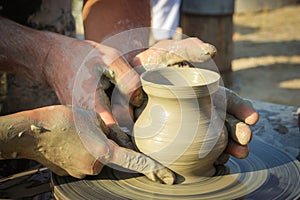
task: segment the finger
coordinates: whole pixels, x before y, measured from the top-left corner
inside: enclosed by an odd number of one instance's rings
[[[144,101],[145,97],[145,96],[141,88],[139,88],[133,92],[130,99],[130,103],[134,106],[137,107],[141,106]]]
[[[127,73],[122,75],[122,77],[118,79],[117,84],[118,88],[121,92],[127,98],[131,104],[137,107],[138,107],[143,103],[144,97],[141,87],[140,78],[138,74],[132,69],[129,70],[131,71],[127,71]]]
[[[248,124],[251,125],[255,124],[258,120],[259,116],[257,112],[253,107],[251,102],[248,100],[242,98],[234,92],[233,91],[223,87],[219,87],[219,91],[216,94],[216,96],[215,101],[216,99],[215,105],[223,105],[222,101],[226,101],[227,105],[227,112],[234,116],[235,117]],[[225,99],[224,95],[225,96],[227,97]]]
[[[96,93],[98,95],[95,95],[95,106],[94,108],[97,113],[101,116],[101,118],[107,126],[111,125],[116,124],[116,122],[111,112],[111,108],[109,99],[102,87],[98,87]]]
[[[188,38],[181,40],[177,41],[171,40],[163,40],[159,42],[154,45],[149,49],[139,54],[132,60],[131,64],[135,67],[142,66],[146,68],[152,68],[156,65],[165,66],[172,66],[178,63],[185,62],[193,62],[197,63],[201,62],[202,63],[212,58],[217,52],[215,47],[211,44],[205,43],[197,38]]]
[[[138,107],[143,103],[144,99],[144,95],[142,91],[139,75],[132,69],[129,70],[131,71],[129,71],[123,75],[122,76],[122,77],[117,79],[116,86],[117,84],[118,89],[121,93],[123,98],[125,97],[129,103],[133,105],[134,106]]]
[[[175,180],[175,176],[173,172],[172,171],[168,169],[163,167],[163,166],[152,159],[140,153],[136,152],[132,150],[117,146],[114,142],[110,141],[109,145],[110,145],[111,156],[106,160],[106,162],[120,166],[124,168],[139,172],[144,174],[150,179],[157,182],[157,181],[168,184],[173,184]]]
[[[129,136],[121,130],[121,128],[116,124],[113,125],[109,127],[110,129],[111,130],[109,136],[108,134],[108,138],[114,141],[119,145],[126,148],[133,149],[134,149],[134,147]]]
[[[259,117],[257,112],[256,111],[253,107],[251,102],[242,98],[232,91],[230,90],[226,90],[227,100],[228,98],[227,108],[230,113],[238,118],[242,120],[246,123],[250,125],[254,124],[257,122]]]
[[[148,97],[146,97],[143,103],[140,107],[136,108],[135,107],[134,114],[134,119],[138,119],[138,118],[141,114],[145,108],[148,102]]]
[[[226,118],[226,125],[229,135],[233,140],[239,144],[244,145],[248,144],[250,142],[252,134],[250,127],[246,124],[237,119],[231,115],[227,113]]]
[[[230,158],[229,154],[225,153],[222,153],[215,162],[214,164],[217,165],[222,165],[226,163],[229,159]]]
[[[173,172],[170,170],[166,168],[163,168],[161,169],[156,172],[157,176],[160,179],[158,180],[162,180],[165,184],[170,185],[172,185],[173,184],[175,180],[175,176]]]
[[[111,73],[110,79],[116,84],[118,88],[125,97],[130,100],[131,103],[135,106],[139,106],[143,101],[143,96],[142,91],[140,87],[140,79],[138,74],[129,64],[124,58],[120,56],[109,65]]]
[[[140,86],[140,80],[139,75],[135,71],[125,59],[125,58],[121,56],[121,53],[116,50],[112,48],[101,44],[97,44],[97,51],[103,54],[102,60],[99,60],[99,63],[105,62],[102,64],[109,67],[108,68],[104,67],[99,68],[102,76],[103,75],[118,87],[122,93],[128,99],[135,105],[138,105],[142,103],[140,95],[140,92],[136,92]]]
[[[134,120],[133,106],[129,105],[130,106],[119,105],[121,104],[115,104],[117,105],[113,105],[112,113],[120,127],[125,127],[129,130],[132,130],[134,123],[133,118]]]
[[[97,113],[97,120],[99,123],[99,125],[104,134],[107,136],[110,134],[110,130],[103,120],[102,119],[99,113]]]
[[[123,147],[133,149],[134,147],[130,138],[126,133],[122,131],[120,127],[116,124],[113,124],[109,126],[107,126],[101,118],[99,114],[98,116],[98,120],[100,124],[100,127],[101,129],[108,138],[113,140],[114,141],[119,145]]]
[[[235,157],[240,159],[245,158],[247,157],[249,153],[249,149],[248,145],[240,145],[233,141],[234,140],[229,140],[229,141],[226,151],[225,149],[225,153],[227,153]]]
[[[184,58],[188,58],[187,61],[192,62],[198,63],[202,63],[209,60],[215,56],[217,52],[216,48],[212,45],[204,42],[195,37],[191,37],[184,40],[181,40],[181,46],[183,46],[185,47],[185,51],[180,55]]]
[[[173,184],[175,179],[175,175],[173,176],[169,176],[170,170],[166,168],[162,168],[160,169],[150,173],[146,173],[146,176],[151,180],[155,182],[157,182],[164,183],[168,185],[172,185]]]

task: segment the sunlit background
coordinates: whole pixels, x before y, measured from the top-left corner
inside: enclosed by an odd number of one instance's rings
[[[246,0],[235,0],[235,11],[233,17],[234,32],[233,35],[233,49],[232,72],[229,76],[232,81],[227,86],[246,98],[263,101],[287,105],[300,106],[300,10],[300,5],[298,0],[276,0],[252,1],[257,3],[253,4]],[[83,38],[83,30],[81,16],[82,1],[78,0],[74,0],[73,13],[76,18],[77,32],[79,38]],[[218,54],[223,54],[219,50]]]

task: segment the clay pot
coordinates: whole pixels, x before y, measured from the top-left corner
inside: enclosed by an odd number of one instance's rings
[[[207,70],[195,68],[176,68],[170,67],[147,71],[141,75],[143,89],[148,96],[148,102],[144,110],[137,120],[134,126],[133,133],[135,144],[140,151],[151,157],[178,174],[177,183],[190,183],[197,182],[206,177],[214,176],[215,170],[213,164],[224,150],[227,144],[227,132],[223,122],[218,115],[212,103],[212,95],[218,90],[220,75],[214,72]]]

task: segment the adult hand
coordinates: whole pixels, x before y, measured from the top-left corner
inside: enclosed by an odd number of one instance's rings
[[[108,98],[104,90],[109,87],[109,82],[117,83],[117,86],[121,92],[132,104],[137,105],[140,103],[139,96],[142,94],[140,89],[135,89],[136,84],[139,85],[139,78],[126,61],[121,57],[117,51],[109,47],[89,41],[83,41],[49,32],[42,31],[38,31],[25,27],[5,18],[0,17],[0,33],[5,39],[0,39],[0,48],[1,54],[0,65],[0,69],[6,72],[13,73],[27,77],[31,80],[49,84],[55,91],[62,104],[72,104],[87,109],[97,111],[108,126],[114,130],[109,137],[114,138],[119,145],[126,146],[131,146],[131,143],[127,135],[123,133],[117,125],[111,113]],[[130,74],[130,79],[126,76],[123,74]],[[22,34],[22,40],[19,39]],[[14,34],[16,32],[21,34]]]
[[[90,110],[97,111],[110,130],[102,132],[100,127],[96,127],[96,120],[89,119],[90,114],[74,109],[73,116],[70,108],[58,107],[52,111],[47,108],[36,111],[31,117],[38,117],[50,119],[49,124],[33,124],[32,131],[40,134],[34,135],[39,138],[33,143],[42,142],[42,145],[33,146],[32,150],[38,150],[38,152],[31,152],[23,156],[37,160],[45,164],[58,173],[62,174],[67,172],[72,175],[78,177],[99,172],[102,164],[112,163],[147,174],[153,180],[160,179],[171,184],[173,175],[170,171],[164,168],[158,169],[159,164],[139,153],[119,147],[110,139],[114,139],[117,143],[125,147],[130,147],[132,143],[127,135],[121,131],[111,114],[108,99],[104,90],[109,87],[109,81],[115,83],[123,95],[134,105],[138,105],[141,89],[135,89],[135,84],[139,84],[139,77],[129,65],[119,54],[115,49],[88,41],[82,41],[48,32],[36,31],[13,22],[5,18],[0,17],[1,25],[0,32],[5,40],[0,40],[0,48],[1,52],[0,67],[4,71],[25,76],[33,81],[47,83],[54,89],[62,104],[70,104]],[[15,115],[3,116],[3,119],[13,117],[6,121],[1,119],[0,124],[4,123],[3,127],[15,127],[13,128],[3,128],[0,137],[0,144],[1,158],[21,158],[22,154],[18,154],[15,150],[23,147],[30,142],[21,129],[14,129],[18,126],[23,126],[14,120]],[[74,127],[75,120],[74,116],[79,116],[79,125],[85,127],[79,132],[80,140]],[[123,84],[132,81],[128,88]],[[14,34],[15,32],[22,33],[22,41],[19,34]],[[123,74],[131,74],[130,79]],[[67,148],[66,152],[59,150]],[[62,129],[56,129],[56,125]],[[27,110],[27,114],[32,112]],[[87,150],[91,155],[87,155]],[[40,155],[35,157],[35,153]],[[89,147],[86,151],[85,147]]]
[[[158,180],[168,184],[172,184],[174,180],[174,174],[170,171],[151,159],[139,153],[132,151],[133,147],[131,140],[120,128],[113,117],[110,106],[110,101],[105,91],[110,87],[110,83],[114,83],[123,98],[124,96],[131,105],[138,106],[143,102],[142,90],[139,87],[139,76],[130,66],[125,59],[123,59],[115,49],[90,41],[82,41],[75,40],[63,47],[68,49],[58,52],[61,48],[55,48],[49,52],[45,73],[48,81],[55,90],[62,104],[71,104],[74,106],[96,111],[110,131],[106,134],[109,139],[105,139],[99,130],[95,130],[94,133],[100,132],[93,135],[95,140],[106,141],[100,150],[96,155],[103,155],[98,160],[102,163],[111,163],[143,173],[149,178],[154,181]],[[86,122],[84,130],[87,130],[94,125]],[[96,143],[87,146],[101,148]],[[109,150],[108,155],[105,151]],[[120,147],[121,146],[126,147],[127,149]],[[117,142],[116,145],[113,141]]]
[[[258,112],[254,109],[250,101],[241,97],[231,90],[223,87],[219,87],[219,92],[218,90],[216,94],[214,100],[214,105],[223,112],[221,108],[226,108],[226,113],[225,124],[228,130],[229,138],[228,145],[224,152],[220,157],[216,164],[224,164],[229,158],[229,154],[237,158],[246,158],[249,153],[249,149],[248,145],[251,140],[252,136],[252,132],[251,131],[250,126],[255,124],[259,118]],[[226,106],[217,107],[220,105],[224,105],[223,100],[224,102],[224,93],[226,98]]]
[[[242,98],[232,91],[221,86],[214,99],[217,109],[223,109],[227,107],[227,113],[225,121],[229,134],[229,140],[228,145],[224,153],[220,157],[217,163],[223,163],[227,161],[229,157],[229,154],[239,158],[246,158],[249,152],[248,144],[251,140],[252,134],[251,130],[249,126],[254,124],[258,121],[259,115],[248,100]],[[194,65],[192,66],[198,65],[211,66],[210,60],[216,53],[216,49],[211,45],[203,42],[196,38],[189,38],[184,40],[174,41],[170,40],[160,41],[147,50],[137,55],[130,63],[137,68],[142,67],[146,69],[150,69],[159,67],[176,66],[181,66],[187,63]],[[226,105],[224,105],[224,101],[226,101]],[[223,108],[218,108],[219,105]]]
[[[183,64],[186,62],[195,64],[198,63],[202,63],[208,61],[216,55],[217,51],[215,47],[196,38],[189,38],[181,40],[164,40],[160,41],[145,51],[135,56],[131,62],[134,67],[138,67],[141,66],[147,69],[168,66],[174,66]]]
[[[48,83],[54,88],[59,99],[62,104],[71,104],[83,108],[98,112],[105,123],[109,128],[113,130],[108,137],[113,138],[119,145],[131,148],[132,144],[129,138],[118,126],[112,114],[111,109],[110,100],[105,91],[110,87],[111,83],[115,84],[119,91],[121,91],[121,96],[128,100],[132,105],[139,106],[142,102],[142,92],[139,86],[139,76],[130,66],[127,62],[115,49],[90,41],[83,41],[65,38],[65,41],[57,41],[58,45],[54,45],[48,54],[44,69],[44,74],[46,75]]]
[[[81,179],[87,175],[94,175],[100,173],[104,165],[111,164],[127,169],[146,174],[151,180],[171,184],[173,183],[174,177],[173,173],[150,158],[142,154],[129,149],[118,146],[115,142],[107,138],[110,131],[100,117],[98,113],[78,108],[73,108],[66,106],[59,105],[57,106],[50,106],[6,116],[4,116],[2,122],[10,123],[13,121],[18,122],[13,126],[16,133],[9,132],[11,140],[1,144],[7,147],[1,149],[3,158],[8,158],[13,154],[17,158],[24,158],[33,159],[43,164],[59,175],[70,175]]]

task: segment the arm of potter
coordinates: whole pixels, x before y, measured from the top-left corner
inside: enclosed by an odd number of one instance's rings
[[[130,94],[121,88],[136,88],[140,85],[138,76],[127,62],[130,62],[135,55],[148,48],[151,22],[151,14],[150,1],[148,0],[131,1],[125,0],[114,1],[108,0],[84,0],[82,14],[84,29],[85,39],[97,42],[100,42],[119,51],[119,54],[125,58],[127,65],[121,65],[116,62],[117,65],[111,66],[116,75],[120,79],[116,81],[122,93],[126,96],[131,96],[130,103],[135,106],[140,106],[144,100],[140,87]],[[142,32],[133,30],[137,28],[145,28]],[[133,31],[126,35],[125,31]]]
[[[55,91],[59,99],[62,104],[70,104],[74,103],[72,97],[74,91],[79,91],[73,86],[77,75],[85,78],[79,83],[81,91],[76,94],[80,102],[75,105],[86,109],[95,110],[99,113],[107,125],[110,125],[114,131],[119,133],[120,137],[115,137],[118,144],[125,146],[129,144],[129,137],[120,131],[111,112],[108,100],[104,91],[104,87],[98,87],[98,81],[106,75],[112,83],[121,82],[122,75],[131,72],[130,80],[134,86],[139,83],[139,78],[131,68],[125,59],[114,49],[110,47],[90,41],[82,41],[57,34],[44,31],[38,31],[25,27],[5,18],[0,17],[1,24],[0,29],[1,38],[0,41],[0,69],[6,72],[13,73],[27,77],[28,79],[50,85]],[[130,87],[120,87],[125,94],[129,96],[132,95],[132,102],[139,105],[139,97],[141,90],[132,91]],[[122,82],[128,82],[125,77]],[[96,103],[92,100],[96,97]],[[90,91],[92,87],[94,90]]]
[[[30,157],[29,155],[33,153],[32,149],[36,141],[30,134],[31,130],[30,126],[36,124],[36,122],[28,118],[24,115],[19,113],[20,114],[14,114],[0,117],[0,159],[13,159],[26,158]]]
[[[85,0],[83,6],[82,13],[84,28],[85,39],[91,40],[112,47],[118,51],[127,61],[131,61],[133,57],[144,49],[148,47],[151,22],[150,4],[149,0],[132,1],[124,0],[115,1],[107,0]],[[133,121],[131,115],[134,106],[140,106],[145,98],[140,87],[139,77],[129,64],[125,65],[121,65],[116,62],[111,68],[118,77],[120,77],[116,82],[123,95],[119,95],[117,98],[113,98],[112,104],[115,109],[113,112],[119,123],[128,127],[132,126]],[[133,29],[137,28],[143,28],[146,27],[141,34]],[[130,93],[123,90],[125,88],[137,88]],[[126,99],[130,96],[130,104]],[[117,132],[122,132],[115,126]],[[130,34],[126,34],[126,30],[130,32]],[[117,90],[115,90],[113,94],[117,94]],[[125,102],[124,99],[124,93],[125,95]]]
[[[111,140],[106,137],[110,131],[105,125],[97,113],[82,109],[59,105],[40,108],[34,110],[21,112],[1,117],[0,124],[0,145],[1,159],[11,159],[24,158],[36,160],[48,167],[54,172],[60,175],[70,175],[81,179],[87,175],[94,175],[99,174],[105,164],[113,164],[128,169],[140,172],[146,174],[151,180],[163,182],[171,185],[174,181],[174,174],[150,158],[140,153],[119,146]]]
[[[96,110],[107,125],[112,127],[108,137],[115,131],[117,126],[107,104],[103,88],[97,86],[102,74],[109,75],[112,82],[120,82],[122,75],[128,71],[134,72],[129,65],[113,48],[90,41],[81,41],[48,32],[35,31],[1,17],[0,33],[2,37],[0,41],[0,66],[4,71],[23,75],[32,80],[48,84],[55,90],[62,104],[69,104],[73,103],[72,99],[74,82],[79,69],[84,66],[80,77],[83,78],[79,85],[82,90],[77,94],[81,104],[75,105],[91,110]],[[50,115],[51,108],[44,108],[15,114],[1,118],[1,144],[2,158],[27,158],[36,160],[47,166],[55,172],[61,175],[69,174],[80,178],[87,174],[99,173],[103,165],[98,162],[91,155],[87,156],[87,151],[76,151],[82,144],[75,131],[67,131],[71,136],[64,136],[61,132],[70,129],[51,130],[64,125],[68,128],[72,127],[67,119],[57,120],[59,116],[64,115],[66,107],[60,107],[55,115]],[[124,157],[110,156],[104,161],[114,163],[127,168],[147,174],[150,179],[163,181],[168,178],[168,183],[172,183],[174,179],[173,173],[165,168],[159,169],[160,165],[151,159],[136,152],[115,145],[111,149]],[[44,127],[44,123],[40,124],[41,119],[35,119],[34,116],[45,117],[49,119],[53,120],[52,127]],[[102,135],[99,126],[93,137],[97,140],[113,142]],[[103,147],[96,144],[88,146],[97,148],[95,152],[106,150],[108,143]],[[137,85],[139,80],[137,75],[133,73],[130,80]],[[129,137],[123,137],[118,141],[126,147]],[[122,90],[132,95],[129,87]],[[98,124],[87,121],[92,128]],[[96,97],[96,104],[91,104],[92,100]],[[80,159],[89,159],[81,163]],[[59,150],[62,148],[70,148],[67,150]],[[72,116],[69,109],[68,116]],[[74,145],[74,136],[77,141]],[[91,87],[97,90],[91,91]],[[88,161],[88,165],[82,165]],[[69,165],[64,162],[73,163]]]
[[[8,19],[4,18],[0,16],[0,24],[1,22],[0,31],[1,38],[0,41],[0,69],[4,71],[12,73],[16,73],[27,77],[27,78],[45,83],[46,80],[43,71],[43,66],[49,50],[51,48],[52,44],[51,38],[47,37],[48,33],[44,32],[36,31],[18,24]]]

